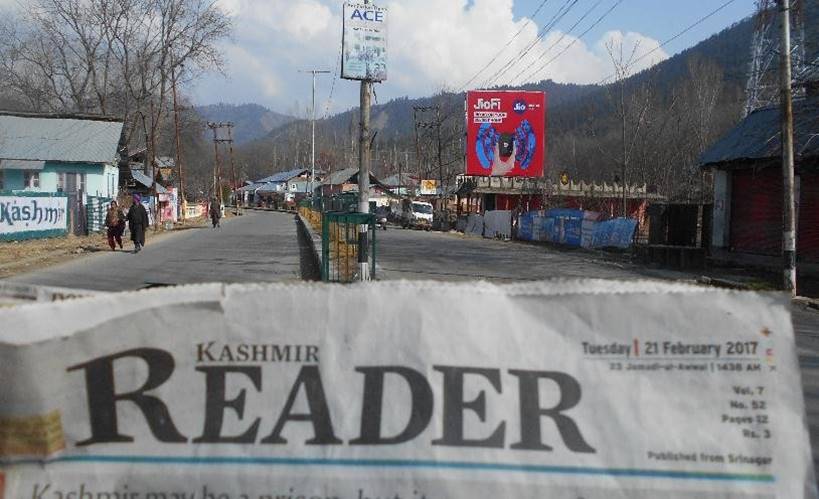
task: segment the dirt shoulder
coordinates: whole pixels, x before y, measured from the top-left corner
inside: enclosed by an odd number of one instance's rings
[[[90,253],[111,251],[108,246],[106,234],[102,232],[84,236],[69,235],[64,237],[18,241],[6,241],[0,242],[0,279],[61,263],[86,255]],[[189,221],[184,224],[177,224],[172,231],[150,229],[146,233],[146,242],[166,236],[176,231],[203,225],[208,221],[203,218]],[[124,250],[129,251],[134,248],[126,233],[123,239]]]

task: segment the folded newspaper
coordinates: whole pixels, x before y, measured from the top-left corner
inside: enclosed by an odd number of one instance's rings
[[[0,499],[294,499],[639,498],[816,498],[816,489],[793,331],[785,297],[645,282],[561,281],[503,286],[480,283],[375,283],[366,286],[298,285],[205,285],[108,295],[0,310]]]

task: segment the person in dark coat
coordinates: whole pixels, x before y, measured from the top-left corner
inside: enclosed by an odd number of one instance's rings
[[[221,210],[221,205],[218,199],[213,199],[210,204],[210,216],[212,223],[213,228],[216,228],[220,226]]]
[[[141,197],[137,194],[133,194],[133,202],[128,212],[127,217],[128,224],[131,235],[131,239],[134,243],[134,253],[140,252],[145,243],[145,232],[149,224],[149,219],[148,214],[145,208],[141,203]]]

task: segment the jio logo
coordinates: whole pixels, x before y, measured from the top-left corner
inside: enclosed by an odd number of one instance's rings
[[[527,109],[528,107],[525,101],[519,99],[514,102],[513,107],[513,111],[519,114],[523,114]]]

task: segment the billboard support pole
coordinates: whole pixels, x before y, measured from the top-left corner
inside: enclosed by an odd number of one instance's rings
[[[359,141],[359,172],[358,177],[359,199],[359,213],[369,213],[369,194],[370,148],[369,138],[370,116],[370,96],[372,81],[362,80],[360,86],[360,118]],[[359,227],[358,247],[359,281],[369,281],[368,257],[367,253],[368,245],[367,239],[369,226],[362,223]]]

